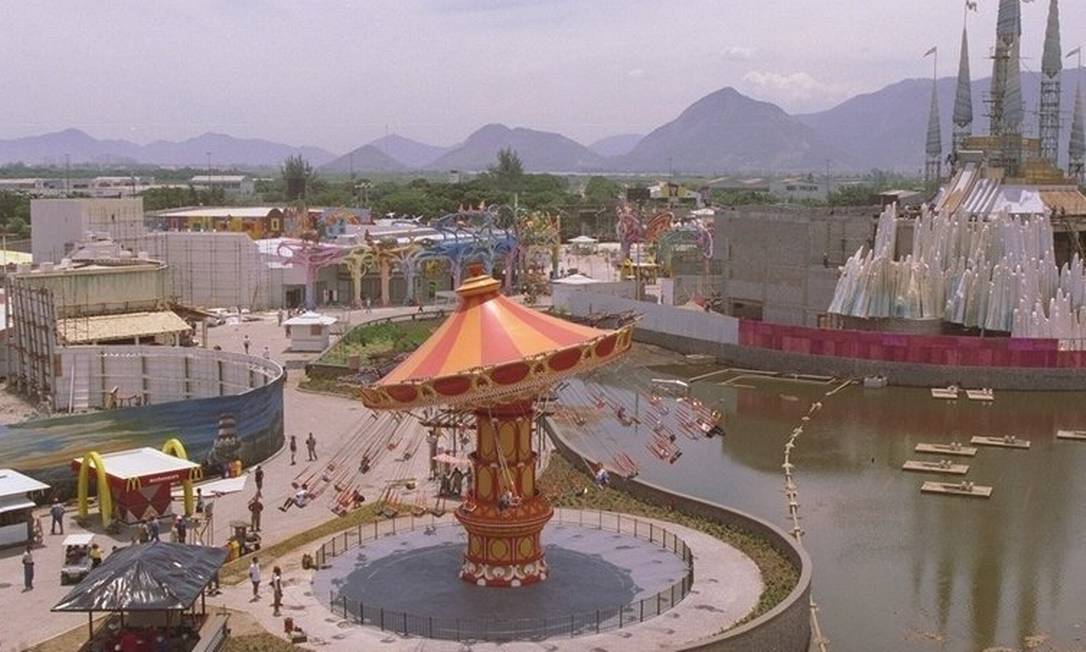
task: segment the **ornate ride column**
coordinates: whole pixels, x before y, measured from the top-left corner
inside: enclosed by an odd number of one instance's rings
[[[474,482],[472,504],[457,510],[456,516],[468,532],[468,544],[460,574],[465,581],[481,586],[502,587],[519,587],[547,579],[547,568],[539,535],[553,514],[553,509],[546,499],[537,493],[535,473],[536,452],[531,447],[532,426],[535,414],[533,400],[476,411],[477,449],[472,455]],[[514,505],[502,509],[498,503],[505,490],[512,490]]]

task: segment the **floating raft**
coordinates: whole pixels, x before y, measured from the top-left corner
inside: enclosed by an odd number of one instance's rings
[[[1013,437],[1009,438],[985,436],[975,436],[971,438],[971,443],[984,446],[1011,448],[1020,449],[1028,449],[1032,446],[1029,441]]]
[[[931,397],[939,399],[956,400],[959,395],[959,390],[956,388],[931,388]]]
[[[967,473],[969,469],[969,465],[957,464],[942,465],[938,462],[908,460],[903,465],[902,469],[906,471],[938,473],[957,475],[963,475]]]
[[[956,446],[945,444],[936,444],[920,443],[915,446],[914,451],[918,453],[940,454],[973,457],[977,454],[977,447],[962,446],[960,445]]]
[[[1079,441],[1086,441],[1086,430],[1059,430],[1057,433],[1057,438],[1061,439]]]
[[[976,485],[966,486],[960,483],[948,483],[942,482],[928,481],[923,483],[921,489],[922,493],[931,493],[947,495],[955,495],[969,497],[986,498],[990,498],[993,490],[991,486]]]
[[[967,396],[970,400],[983,401],[995,401],[993,389],[984,389],[974,390],[970,389],[965,391]]]

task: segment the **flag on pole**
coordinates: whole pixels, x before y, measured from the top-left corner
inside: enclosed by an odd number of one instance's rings
[[[967,10],[971,10],[975,12],[978,11],[978,5],[977,0],[965,0],[965,3]]]
[[[925,52],[923,56],[926,57],[937,53],[937,46],[934,46],[931,48],[926,52]]]
[[[1081,53],[1082,48],[1080,47],[1079,47],[1072,50],[1065,55],[1065,58],[1069,58],[1076,55]]]

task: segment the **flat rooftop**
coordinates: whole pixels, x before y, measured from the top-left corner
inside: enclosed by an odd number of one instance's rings
[[[134,449],[101,455],[105,472],[110,476],[122,479],[138,478],[185,471],[200,467],[196,463],[178,458],[149,447]],[[72,461],[77,467],[82,464],[82,458],[76,458]],[[92,461],[90,467],[95,468]]]

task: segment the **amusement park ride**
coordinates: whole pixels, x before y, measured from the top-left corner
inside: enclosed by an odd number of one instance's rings
[[[418,276],[446,268],[451,275],[454,287],[459,286],[463,269],[470,263],[479,262],[488,273],[500,266],[504,269],[506,287],[511,289],[515,270],[529,278],[540,273],[549,257],[552,271],[556,269],[560,239],[557,216],[495,206],[464,210],[431,221],[424,226],[411,222],[393,222],[394,226],[415,227],[416,233],[398,237],[373,237],[366,231],[363,243],[351,246],[320,242],[327,225],[313,225],[287,220],[296,227],[291,231],[298,239],[285,240],[279,247],[279,254],[306,269],[306,306],[311,309],[316,307],[316,281],[321,268],[342,263],[351,273],[354,305],[361,304],[362,279],[368,272],[377,272],[380,278],[380,305],[391,306],[390,282],[393,272],[399,270],[407,281],[406,304],[416,302],[415,287]],[[512,212],[512,220],[499,219],[504,212]]]
[[[532,432],[537,420],[537,404],[559,382],[609,363],[628,351],[632,341],[632,323],[610,332],[570,323],[517,304],[500,293],[501,283],[485,272],[482,265],[474,265],[469,278],[457,289],[460,305],[426,342],[380,381],[362,390],[363,404],[372,409],[405,412],[443,405],[474,418],[476,449],[470,456],[473,481],[470,496],[454,513],[468,532],[468,543],[459,575],[463,580],[481,586],[514,587],[532,584],[548,577],[540,535],[554,510],[536,485],[536,452],[532,447]]]
[[[695,250],[703,263],[699,281],[699,292],[703,297],[709,294],[709,264],[713,250],[713,232],[698,219],[678,220],[671,211],[661,211],[647,218],[635,206],[625,205],[617,208],[616,231],[621,249],[623,277],[634,278],[641,282],[654,282],[657,273],[672,275],[676,256],[681,251]],[[653,254],[650,260],[640,259],[645,246],[652,248]],[[636,250],[635,260],[630,257]]]

